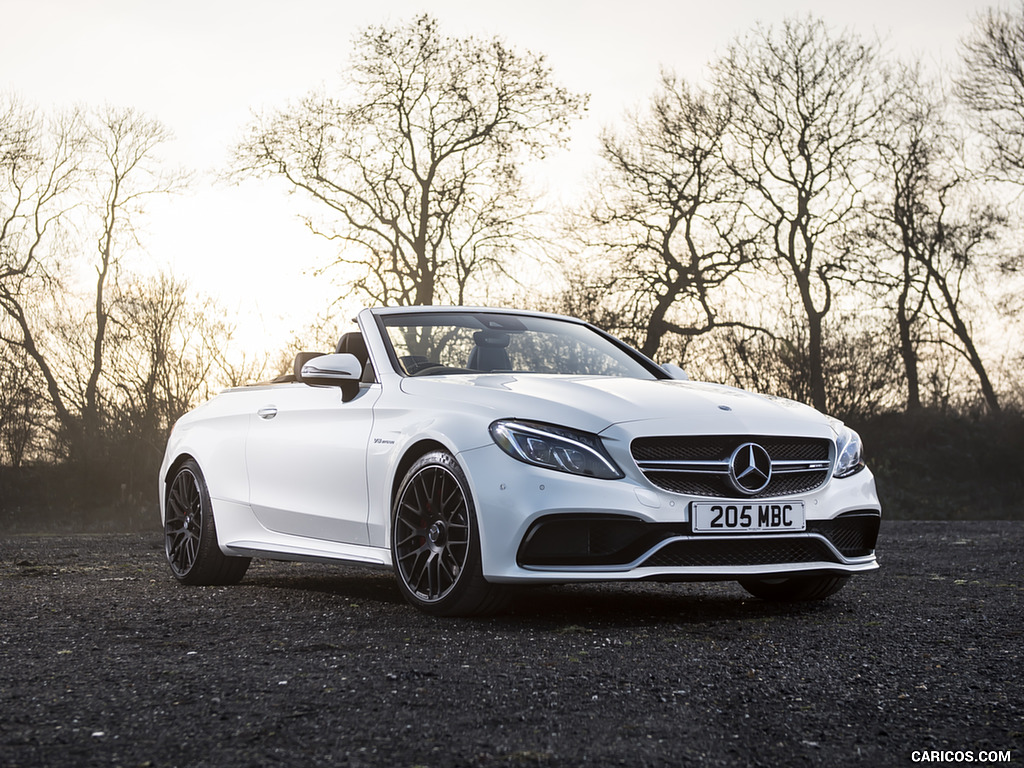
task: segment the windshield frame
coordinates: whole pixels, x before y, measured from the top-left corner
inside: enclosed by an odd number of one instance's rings
[[[504,328],[512,328],[534,319],[564,323],[595,334],[630,362],[637,366],[652,379],[671,379],[671,375],[653,361],[634,348],[610,334],[588,322],[570,317],[547,313],[480,307],[404,307],[400,308],[376,308],[371,311],[394,372],[403,377],[419,378],[414,374],[408,373],[400,362],[388,328],[405,325],[431,325],[422,321],[435,317],[442,324],[453,316],[468,316],[478,321],[483,329],[500,330]],[[576,374],[523,371],[481,371],[465,369],[446,369],[445,373],[435,375],[469,376],[492,375],[557,375],[566,376],[577,375],[608,376],[612,378],[647,378],[625,374],[619,376],[612,374]],[[493,323],[482,322],[481,318],[491,319]],[[478,327],[467,322],[465,327]]]

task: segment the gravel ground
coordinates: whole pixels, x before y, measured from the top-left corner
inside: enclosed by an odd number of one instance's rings
[[[548,588],[525,591],[506,614],[482,620],[434,620],[403,604],[389,572],[342,567],[255,561],[242,585],[228,588],[186,588],[175,584],[165,566],[159,534],[0,536],[0,766],[734,766],[889,766],[940,763],[1015,764],[1024,760],[1024,612],[1024,522],[885,522],[880,541],[881,571],[857,578],[832,599],[816,605],[773,605],[749,598],[736,584],[614,585]]]

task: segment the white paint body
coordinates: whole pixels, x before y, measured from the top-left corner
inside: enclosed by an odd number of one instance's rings
[[[688,524],[691,504],[708,498],[671,493],[649,482],[630,453],[630,442],[637,437],[691,435],[801,436],[830,440],[833,466],[836,457],[834,422],[807,406],[716,385],[688,381],[502,373],[417,377],[401,375],[389,354],[377,317],[411,310],[362,310],[357,319],[377,378],[346,403],[339,389],[294,382],[229,389],[181,418],[170,437],[160,474],[161,513],[163,517],[168,483],[176,465],[188,456],[197,460],[209,488],[220,548],[225,554],[391,566],[392,507],[403,457],[429,443],[449,451],[464,469],[471,488],[479,524],[483,574],[489,581],[542,583],[658,578],[700,580],[808,572],[858,573],[878,568],[874,553],[797,563],[714,566],[661,566],[638,563],[578,567],[523,567],[516,556],[532,523],[549,515],[617,514],[648,523]],[[519,462],[496,445],[488,430],[493,421],[510,418],[547,423],[598,435],[625,477],[606,480],[573,475]],[[800,494],[808,521],[831,520],[848,512],[881,512],[871,471],[864,469],[847,478],[831,478],[814,492]],[[738,541],[745,536],[727,532],[720,537],[703,534],[700,539]]]

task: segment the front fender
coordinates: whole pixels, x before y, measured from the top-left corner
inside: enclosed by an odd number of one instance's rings
[[[165,488],[174,466],[187,457],[192,457],[198,464],[204,475],[214,507],[220,501],[248,504],[248,478],[245,460],[245,441],[252,417],[241,392],[237,398],[230,394],[221,395],[186,415],[176,424],[168,441],[161,467],[159,479],[161,516],[165,511]]]
[[[391,509],[393,496],[407,469],[415,459],[432,449],[443,449],[459,459],[460,453],[493,443],[487,430],[491,420],[488,414],[477,413],[473,410],[458,412],[416,410],[422,417],[416,419],[410,409],[391,409],[379,402],[375,412],[374,425],[367,448],[367,475],[369,505],[369,537],[371,546],[390,547]]]

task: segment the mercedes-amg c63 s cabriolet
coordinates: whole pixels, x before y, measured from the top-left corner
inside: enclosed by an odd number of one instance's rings
[[[364,309],[332,353],[298,353],[292,373],[271,382],[227,390],[180,419],[170,436],[159,478],[167,560],[175,577],[185,584],[226,584],[240,581],[252,557],[370,564],[393,569],[400,591],[413,606],[435,615],[465,615],[498,610],[514,585],[625,580],[699,581],[731,579],[764,600],[817,600],[835,593],[854,574],[877,569],[875,550],[881,512],[872,475],[863,463],[860,437],[844,424],[796,402],[690,380],[677,366],[662,366],[586,322],[549,314],[482,308],[414,307]]]

